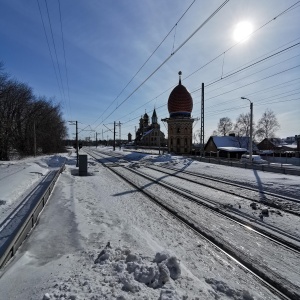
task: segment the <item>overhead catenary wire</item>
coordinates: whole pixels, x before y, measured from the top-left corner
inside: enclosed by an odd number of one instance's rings
[[[56,79],[58,86],[58,88],[62,98],[63,98],[62,89],[62,87],[60,85],[56,69],[50,45],[44,21],[42,14],[41,9],[39,2],[39,0],[37,0],[38,7],[42,23],[44,32],[46,39],[49,52],[53,67]]]
[[[183,42],[160,64],[142,83],[138,85],[139,86],[132,91],[114,110],[103,120],[103,122],[109,118],[115,111],[131,97],[134,93],[152,77],[159,69],[185,45],[194,35],[218,13],[230,0],[226,0],[206,19],[184,42]],[[100,127],[100,124],[96,126],[96,129],[99,125]]]
[[[297,2],[286,9],[280,13],[278,14],[266,23],[265,24],[261,26],[256,30],[251,34],[253,34],[267,25],[278,18],[279,17],[292,10],[296,8],[298,3],[300,2],[300,1],[297,1]],[[239,44],[240,43],[236,43],[236,44],[227,49],[224,53],[224,50],[221,55],[222,55],[226,52],[233,48],[235,46]],[[158,96],[157,96],[152,99],[155,99],[165,93],[173,87],[171,87],[169,88],[163,92]],[[184,78],[186,79],[191,76],[196,72],[200,70],[199,69],[197,70],[186,77]],[[151,100],[146,103],[147,104],[154,100]],[[212,59],[208,64],[213,61]],[[218,58],[217,56],[214,60]],[[145,104],[142,106],[141,106],[142,108]],[[204,66],[200,67],[203,68]],[[98,126],[101,125],[100,123]],[[163,105],[161,106],[166,106],[164,105]],[[126,98],[125,101],[127,100]],[[110,115],[107,117],[108,118]],[[131,119],[132,121],[132,118]]]
[[[241,71],[245,69],[249,69],[248,68],[247,66],[233,72],[236,74],[240,72],[238,71]],[[127,117],[125,116],[130,115],[137,110],[144,106],[144,105],[141,106],[137,108],[137,109],[133,111],[129,114],[127,114],[121,118]],[[191,94],[192,94],[202,89],[197,89],[191,92]],[[272,67],[276,65],[272,65],[271,67],[264,68],[262,71]],[[167,90],[157,96],[158,97],[165,93]],[[275,54],[270,56],[267,58],[274,57]],[[252,63],[251,66],[256,65],[256,63]],[[289,49],[291,47],[287,47],[285,50]],[[207,101],[212,98],[207,98],[206,101]],[[277,53],[281,53],[284,51],[280,51]],[[212,82],[214,83],[214,84],[217,83],[217,81]],[[151,100],[146,103],[149,103],[153,100]],[[160,107],[166,106],[166,104],[165,104]],[[260,60],[260,62],[264,61],[265,60]],[[249,77],[247,76],[243,78],[242,79]],[[208,86],[213,85],[213,84],[209,84]],[[207,91],[208,94],[211,91]],[[245,87],[245,85],[241,86],[244,87]],[[241,79],[237,80],[240,81]],[[256,81],[259,82],[260,80]],[[231,89],[229,92],[232,91]],[[219,81],[221,81],[220,78]],[[300,44],[300,43],[296,43],[299,44]],[[218,90],[220,89],[219,87]],[[158,109],[160,108],[159,106]],[[259,72],[261,72],[260,70]]]
[[[59,12],[60,20],[60,25],[62,41],[63,52],[64,58],[64,62],[66,78],[67,89],[68,97],[68,101],[70,114],[70,118],[73,119],[72,115],[70,95],[69,81],[67,65],[66,55],[64,39],[63,29],[62,20],[61,8],[60,4],[60,0],[56,0],[58,1]]]
[[[255,33],[281,16],[297,7],[296,4],[300,2],[300,1],[297,1],[297,2],[286,9],[261,26],[251,34],[251,35]],[[193,75],[201,69],[211,63],[215,60],[229,51],[236,46],[242,42],[238,42],[219,55],[213,59],[211,60],[200,68],[193,72],[187,76],[186,76],[184,80],[185,80]],[[172,86],[165,90],[155,97],[148,101],[132,112],[124,116],[125,117],[128,115],[130,115],[137,110],[143,107],[164,94],[173,88],[175,86]],[[291,50],[295,45],[299,46],[298,43],[297,43],[292,46],[288,47],[283,50],[278,51],[276,54],[273,54],[269,55],[269,58],[277,55],[284,52],[285,51]],[[300,38],[298,38],[291,41],[267,53],[268,54],[273,52],[299,39]],[[261,60],[263,61],[267,59],[267,58],[263,59]],[[228,76],[228,72],[226,76],[227,78]],[[218,80],[221,81],[221,79]]]
[[[192,2],[184,12],[173,27],[170,30],[163,39],[154,50],[151,54],[142,65],[129,81],[116,97],[111,103],[103,112],[92,124],[96,123],[115,102],[121,95],[133,80],[139,73],[147,63],[153,56],[160,47],[175,28],[175,31],[178,24],[186,14],[195,2],[197,0],[193,0]],[[174,47],[174,42],[173,44],[173,49]],[[175,35],[174,38],[175,40]]]
[[[63,100],[65,101],[64,85],[63,84],[61,72],[58,58],[56,48],[56,46],[53,33],[51,21],[49,12],[48,7],[47,0],[45,0],[47,14],[49,23],[50,29],[54,51],[56,58],[58,70],[59,75],[61,83],[63,95]]]

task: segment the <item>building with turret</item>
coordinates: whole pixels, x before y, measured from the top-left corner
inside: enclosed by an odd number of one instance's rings
[[[186,87],[181,84],[181,71],[177,74],[179,74],[179,83],[172,91],[169,96],[168,103],[169,118],[163,119],[168,125],[168,151],[178,154],[186,154],[191,153],[192,149],[192,132],[194,119],[190,116],[193,108],[193,100],[191,96]]]
[[[156,110],[154,109],[151,119],[152,124],[149,124],[149,117],[147,113],[146,113],[140,118],[138,131],[137,129],[136,133],[135,144],[138,145],[143,146],[156,147],[160,146],[162,147],[166,145],[165,137],[164,133],[160,131],[160,125],[158,122],[157,113],[156,115]]]

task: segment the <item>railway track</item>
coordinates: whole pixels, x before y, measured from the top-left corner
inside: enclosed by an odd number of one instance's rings
[[[154,202],[182,222],[187,226],[212,243],[216,247],[228,255],[238,263],[252,273],[258,280],[264,284],[277,295],[283,299],[299,299],[300,293],[299,285],[289,278],[285,278],[284,274],[279,272],[275,272],[271,264],[260,261],[260,258],[265,256],[261,248],[260,256],[258,251],[241,251],[241,245],[227,240],[225,235],[220,235],[206,225],[196,216],[205,210],[204,216],[209,214],[212,218],[222,218],[224,222],[230,223],[229,227],[235,226],[235,235],[245,235],[250,243],[254,240],[258,243],[266,243],[266,240],[276,247],[277,251],[289,258],[290,260],[295,262],[299,261],[300,257],[299,246],[281,239],[276,236],[270,236],[270,233],[265,233],[257,231],[249,230],[247,226],[234,218],[219,211],[210,203],[205,204],[194,196],[188,195],[187,192],[173,187],[161,182],[158,182],[157,178],[152,178],[136,170],[117,165],[116,159],[106,158],[110,163],[103,163],[103,156],[99,157],[99,153],[88,153],[97,160],[101,159],[103,164],[124,180],[146,195]],[[164,189],[169,190],[163,198],[148,187],[157,185]]]
[[[230,182],[225,180],[221,180],[214,177],[210,177],[191,172],[170,167],[171,166],[145,166],[152,169],[161,171],[169,175],[174,176],[180,177],[182,179],[192,181],[199,184],[218,190],[232,194],[232,195],[242,197],[249,200],[254,201],[258,203],[262,203],[271,207],[285,211],[295,215],[300,216],[300,200],[295,198],[260,190],[250,187]],[[177,175],[179,171],[181,174]],[[215,184],[218,183],[218,186]]]

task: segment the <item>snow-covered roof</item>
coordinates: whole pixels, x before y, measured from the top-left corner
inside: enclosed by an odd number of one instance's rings
[[[223,150],[229,152],[246,152],[247,150],[246,148],[232,147],[220,147],[216,148],[219,150]]]
[[[297,149],[297,144],[287,144],[283,146],[286,148],[295,149],[293,150]]]
[[[226,136],[214,136],[212,137],[215,144],[218,149],[221,147],[229,147],[244,148],[248,149],[249,141],[250,138],[248,137],[227,136]],[[255,144],[253,142],[253,150],[257,150],[257,148]]]
[[[152,129],[150,130],[149,130],[144,133],[142,138],[149,134],[154,130]]]

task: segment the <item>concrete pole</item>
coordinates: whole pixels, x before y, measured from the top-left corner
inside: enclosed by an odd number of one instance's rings
[[[252,150],[253,144],[253,103],[248,99],[250,102],[250,144],[249,148],[250,160],[252,164],[252,156],[253,148]]]
[[[76,167],[80,166],[79,165],[79,149],[78,134],[78,121],[76,121],[76,148],[77,158]]]
[[[253,143],[253,139],[252,141],[253,137],[253,103],[250,101],[251,100],[245,97],[241,97],[241,99],[244,99],[249,101],[250,103],[250,137],[249,154],[249,159],[252,164],[252,155],[253,149],[252,150]]]
[[[34,135],[34,157],[36,157],[36,131],[35,120],[33,125]]]
[[[114,132],[113,141],[113,151],[115,151],[115,143],[116,129],[116,123],[114,120],[114,130],[113,134]]]

